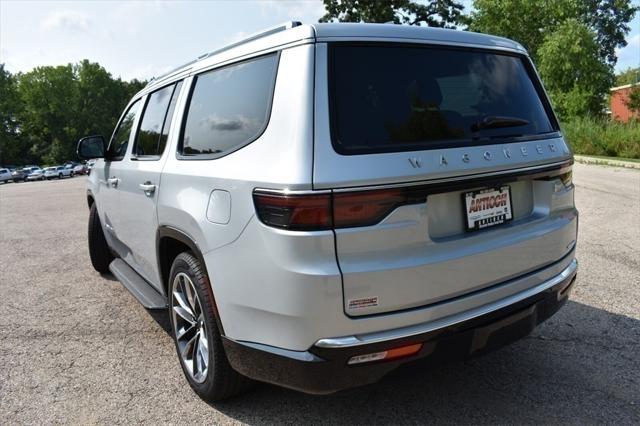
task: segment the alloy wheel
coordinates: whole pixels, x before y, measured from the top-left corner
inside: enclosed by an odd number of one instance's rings
[[[180,272],[175,277],[172,284],[171,312],[173,320],[175,338],[177,343],[182,362],[192,379],[198,383],[204,382],[207,376],[209,361],[209,344],[204,316],[201,303],[192,280],[187,274]]]

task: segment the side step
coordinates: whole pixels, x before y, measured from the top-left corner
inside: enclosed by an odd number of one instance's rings
[[[121,259],[114,259],[108,267],[112,273],[137,300],[147,309],[166,309],[168,305],[166,298],[157,291],[125,262]]]

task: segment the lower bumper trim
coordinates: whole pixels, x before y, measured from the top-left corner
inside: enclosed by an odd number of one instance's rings
[[[573,261],[569,267],[556,277],[526,292],[524,296],[505,299],[483,311],[474,311],[475,315],[442,323],[435,327],[425,327],[419,332],[412,328],[409,334],[397,334],[393,337],[363,341],[360,335],[358,345],[332,346],[315,345],[307,351],[292,351],[260,344],[237,341],[224,337],[223,344],[230,363],[240,373],[251,378],[314,394],[325,394],[378,381],[383,376],[403,364],[415,361],[424,362],[429,367],[482,354],[505,345],[526,336],[539,324],[554,314],[566,303],[576,276],[577,262]],[[415,355],[397,360],[348,365],[348,360],[355,356],[388,350],[418,343],[422,343],[422,349]]]

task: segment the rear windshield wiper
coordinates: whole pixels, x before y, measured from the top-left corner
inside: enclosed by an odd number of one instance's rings
[[[499,116],[488,116],[479,121],[475,123],[471,126],[471,130],[474,132],[485,129],[493,129],[511,127],[523,126],[529,124],[529,121],[524,119],[515,117]]]

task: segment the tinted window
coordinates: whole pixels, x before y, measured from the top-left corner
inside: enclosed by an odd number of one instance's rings
[[[331,48],[331,121],[334,146],[338,152],[346,154],[426,149],[491,143],[492,139],[539,135],[555,131],[523,60],[517,56],[468,50],[403,46],[336,45]]]
[[[274,54],[208,72],[197,76],[190,103],[184,131],[181,153],[186,156],[195,155],[205,155],[211,158],[221,156],[241,147],[254,140],[262,133],[268,120],[277,64],[277,55]]]
[[[133,152],[138,157],[158,157],[162,155],[167,139],[173,113],[181,85],[181,82],[164,88],[150,94],[142,117]]]
[[[109,147],[109,151],[111,154],[111,160],[116,161],[121,160],[124,156],[126,152],[132,128],[140,106],[140,101],[136,100],[130,107],[119,124],[113,136]]]

